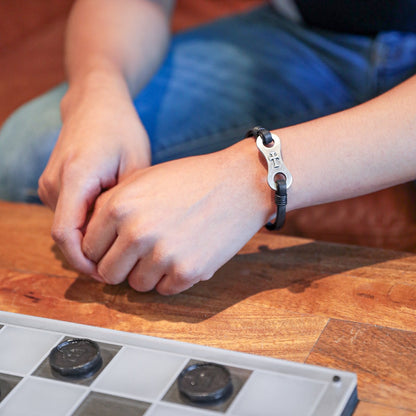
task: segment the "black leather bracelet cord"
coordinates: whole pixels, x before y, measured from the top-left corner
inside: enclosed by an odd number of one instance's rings
[[[264,226],[269,230],[277,230],[283,227],[286,215],[287,195],[287,190],[292,182],[292,178],[289,172],[283,162],[281,155],[279,138],[263,127],[255,127],[248,131],[245,137],[254,137],[256,140],[257,146],[265,158],[268,165],[268,182],[270,186],[275,192],[274,198],[276,206],[276,217],[274,222],[269,222]]]
[[[277,230],[283,227],[285,220],[286,214],[287,196],[287,192],[286,179],[283,174],[276,174],[276,186],[277,188],[275,192],[274,198],[276,206],[276,215],[275,222],[269,222],[264,226],[269,230]]]

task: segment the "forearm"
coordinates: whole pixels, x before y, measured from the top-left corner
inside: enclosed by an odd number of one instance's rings
[[[289,191],[288,208],[293,209],[358,196],[412,180],[416,178],[416,78],[412,78],[392,90],[364,104],[348,110],[309,122],[275,131],[281,137],[283,157],[294,178],[292,187]]]
[[[123,94],[135,95],[146,83],[158,67],[165,54],[169,40],[169,4],[173,5],[173,1],[123,0],[78,0],[72,11],[68,22],[66,42],[66,53],[65,57],[69,87],[69,92],[63,101],[63,111],[67,110],[71,103],[78,100],[80,96],[105,88]]]

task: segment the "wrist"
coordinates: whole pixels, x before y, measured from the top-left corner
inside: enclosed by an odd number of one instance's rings
[[[108,154],[120,159],[121,166],[129,166],[128,170],[144,168],[151,165],[151,155],[149,139],[146,131],[136,111],[124,80],[120,75],[105,71],[98,70],[87,74],[83,77],[78,77],[71,82],[69,87],[61,102],[61,116],[63,123],[63,129],[66,133],[61,137],[76,137],[80,140],[88,139],[91,143],[101,144],[112,150]]]
[[[251,196],[251,202],[253,205],[253,215],[259,219],[259,228],[274,218],[276,214],[276,207],[274,201],[274,193],[267,183],[267,176],[268,174],[267,165],[262,155],[257,148],[253,138],[246,138],[229,148],[232,153],[232,160],[235,162],[234,171],[239,172],[239,178],[244,182],[237,182],[236,186],[240,186],[244,189],[246,194]]]
[[[85,103],[94,104],[92,108],[96,107],[100,103],[108,102],[113,104],[116,99],[131,100],[127,85],[122,75],[114,69],[106,68],[95,68],[93,69],[84,71],[71,78],[69,82],[69,87],[61,101],[60,106],[62,120],[65,121],[72,113],[76,111]]]
[[[290,187],[293,181],[292,176],[285,164],[282,155],[281,148],[281,144],[279,136],[260,126],[256,126],[246,133],[246,137],[254,137],[256,146],[262,155],[267,166],[267,181],[269,186],[274,192],[274,200],[276,207],[276,212],[275,219],[266,223],[266,228],[271,231],[281,229],[285,223],[287,200],[287,191]]]
[[[310,145],[310,137],[304,129],[304,124],[301,124],[293,126],[287,127],[270,131],[279,136],[281,141],[282,152],[282,156],[292,175],[296,180],[293,181],[292,185],[288,191],[287,211],[290,211],[313,205],[311,197],[313,186],[321,179],[313,172],[317,172],[311,163],[316,159],[313,155],[314,151],[314,147]],[[323,150],[319,149],[320,153]]]

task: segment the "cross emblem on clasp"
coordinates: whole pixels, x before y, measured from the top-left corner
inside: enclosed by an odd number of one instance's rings
[[[280,159],[278,155],[276,154],[278,153],[274,151],[269,153],[269,159],[272,163],[273,161],[274,166],[272,167],[277,168],[280,166]]]

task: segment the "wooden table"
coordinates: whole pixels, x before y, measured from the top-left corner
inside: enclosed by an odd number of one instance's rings
[[[126,285],[106,286],[79,275],[68,267],[49,234],[53,215],[45,208],[40,206],[0,202],[0,308],[7,311],[76,322],[268,356],[353,371],[358,375],[358,391],[360,402],[355,414],[359,416],[375,415],[416,416],[416,254],[326,243],[263,232],[258,233],[235,258],[218,271],[210,281],[202,283],[180,295],[166,298],[155,293],[138,294]]]

